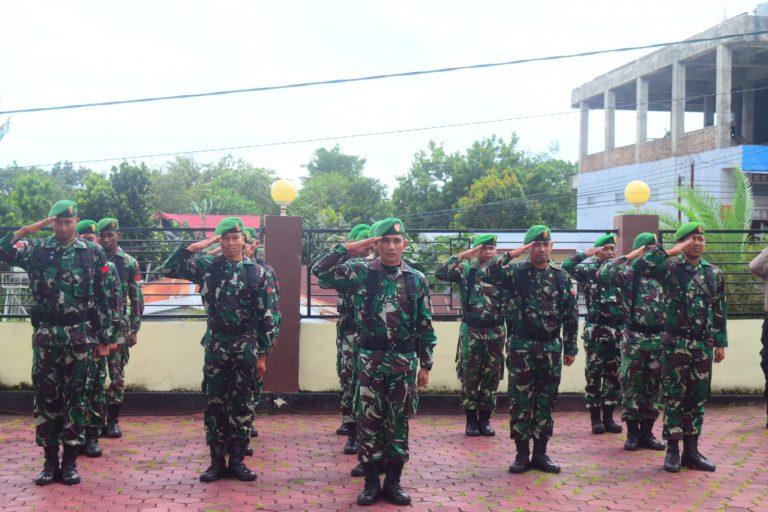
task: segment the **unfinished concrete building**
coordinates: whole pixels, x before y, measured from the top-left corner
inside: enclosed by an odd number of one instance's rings
[[[675,187],[681,183],[706,190],[727,203],[735,188],[726,170],[738,168],[747,173],[752,183],[757,205],[753,218],[755,225],[768,224],[768,4],[762,4],[751,14],[739,15],[690,38],[686,43],[667,46],[607,73],[572,90],[572,107],[580,109],[580,171],[576,181],[578,192],[577,224],[580,229],[603,228],[610,225],[613,214],[632,208],[624,200],[623,189],[630,180],[641,179],[650,185],[652,193],[648,208],[665,209],[662,203],[676,199]],[[634,144],[616,147],[616,114],[622,111],[634,111]],[[590,111],[603,110],[602,129],[603,150],[590,154],[588,148],[595,143],[597,134],[590,132]],[[655,138],[648,137],[649,116],[665,115],[666,132]]]

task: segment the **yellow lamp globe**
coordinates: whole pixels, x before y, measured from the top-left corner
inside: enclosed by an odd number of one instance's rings
[[[637,208],[641,207],[647,203],[651,194],[649,186],[644,182],[640,180],[634,180],[628,183],[624,191],[625,198],[628,202]]]
[[[281,208],[281,215],[286,215],[286,207],[292,203],[296,199],[297,193],[296,186],[290,181],[286,179],[279,179],[272,184],[271,189],[271,197]]]

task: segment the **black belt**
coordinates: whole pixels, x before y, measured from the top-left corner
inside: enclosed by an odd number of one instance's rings
[[[665,327],[660,325],[658,326],[648,326],[640,324],[633,322],[629,323],[629,330],[641,333],[651,335],[655,335],[660,334],[665,331]]]
[[[60,314],[55,313],[51,314],[42,314],[40,318],[42,322],[46,323],[52,326],[60,326],[60,327],[77,325],[86,323],[88,320],[86,313],[80,313]]]
[[[557,331],[551,333],[542,329],[530,329],[526,327],[522,327],[515,330],[514,337],[532,340],[538,342],[545,343],[553,341],[557,338]]]
[[[708,331],[696,330],[689,328],[682,328],[668,324],[666,324],[664,328],[665,332],[673,335],[687,338],[691,339],[698,338],[704,338],[709,336]]]
[[[392,343],[387,338],[361,338],[359,342],[359,347],[370,350],[391,350],[404,353],[416,351],[417,345],[415,341],[411,340],[398,340]]]
[[[209,327],[213,332],[218,334],[237,335],[244,334],[249,331],[253,331],[253,325],[249,323],[240,324],[236,325],[227,325],[213,322],[209,323]]]
[[[467,318],[463,318],[462,322],[472,327],[479,328],[494,328],[499,327],[504,325],[504,320],[482,320]]]
[[[586,321],[596,325],[601,325],[615,327],[621,327],[624,323],[624,319],[621,317],[612,317],[599,314],[593,314],[591,313],[586,316]]]

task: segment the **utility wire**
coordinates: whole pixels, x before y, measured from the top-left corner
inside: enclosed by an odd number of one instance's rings
[[[767,34],[768,30],[724,35],[705,38],[696,38],[678,41],[600,50],[587,51],[577,53],[518,59],[508,61],[412,71],[317,81],[258,87],[152,97],[52,106],[23,108],[1,111],[0,114],[13,114],[100,107],[127,104],[131,104],[227,95],[309,87],[316,86],[368,81],[444,73],[466,70],[491,68],[536,62],[562,60],[611,53],[615,53],[657,48],[665,46],[691,44]]]

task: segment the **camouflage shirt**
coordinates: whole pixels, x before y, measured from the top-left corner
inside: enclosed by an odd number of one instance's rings
[[[356,258],[350,261],[349,254],[342,244],[326,253],[313,265],[312,271],[325,286],[348,293],[352,300],[357,328],[361,338],[387,339],[391,347],[395,347],[398,341],[413,340],[416,344],[421,367],[431,369],[433,350],[436,340],[431,320],[428,283],[424,275],[403,262],[399,267],[385,267],[378,258],[372,261]],[[412,274],[415,282],[415,297],[411,300],[406,289],[405,274]],[[369,298],[368,286],[371,279],[376,279],[378,291]]]
[[[104,274],[102,285],[109,305],[110,315],[110,320],[108,324],[102,327],[108,329],[106,336],[110,339],[110,343],[117,343],[119,339],[121,320],[123,309],[124,293],[124,289],[121,283],[117,268],[111,261],[107,261],[108,272]]]
[[[504,289],[478,279],[479,262],[476,258],[469,261],[460,261],[458,257],[454,255],[444,262],[438,265],[435,271],[435,278],[458,284],[462,308],[463,320],[471,326],[474,322],[479,327],[484,325],[489,327],[495,323],[500,325],[504,323],[506,308],[509,303],[508,299],[508,292]]]
[[[263,258],[257,256],[253,259],[257,264],[264,268],[265,272],[265,284],[267,288],[267,302],[266,307],[271,311],[274,325],[274,339],[277,340],[279,335],[279,329],[281,318],[279,303],[279,284],[276,272]]]
[[[121,314],[121,331],[129,333],[136,333],[140,328],[142,315],[144,308],[144,300],[142,290],[142,280],[137,260],[123,251],[122,248],[118,247],[115,255],[108,258],[117,268],[125,297]]]
[[[581,287],[584,293],[588,312],[587,320],[591,323],[602,323],[621,322],[624,317],[621,304],[621,290],[606,282],[600,282],[597,275],[601,264],[595,257],[590,261],[584,262],[587,257],[584,252],[579,252],[563,261],[562,267]]]
[[[510,338],[510,349],[516,351],[530,351],[539,345],[543,352],[560,352],[564,349],[565,355],[576,355],[578,351],[576,341],[578,329],[578,312],[575,292],[573,284],[565,271],[553,262],[550,261],[545,269],[536,269],[528,260],[518,263],[512,263],[509,253],[505,252],[485,263],[478,272],[478,277],[482,280],[509,290],[512,295],[512,316]]]
[[[161,268],[161,272],[164,276],[188,280],[200,286],[200,292],[208,317],[208,326],[202,343],[207,350],[218,352],[240,352],[253,349],[258,355],[268,355],[276,342],[274,317],[269,305],[276,303],[275,290],[267,286],[265,269],[246,257],[241,261],[229,261],[222,255],[214,256],[191,252],[181,245],[170,255]]]
[[[96,341],[106,344],[110,342],[112,318],[109,301],[103,285],[104,275],[109,272],[106,255],[100,246],[77,238],[67,245],[61,245],[54,236],[20,241],[14,244],[14,233],[9,233],[0,239],[0,258],[8,264],[22,268],[28,273],[31,293],[37,305],[32,313],[40,317],[43,325],[81,318],[84,325],[88,321],[96,333]],[[64,339],[54,336],[51,340]]]
[[[683,254],[676,257],[668,257],[661,244],[658,244],[633,263],[634,269],[656,279],[662,284],[665,294],[664,304],[667,332],[672,333],[672,337],[664,336],[664,344],[674,343],[677,335],[673,331],[688,330],[689,334],[681,337],[694,341],[701,348],[724,347],[728,345],[726,328],[727,316],[727,306],[725,300],[725,283],[722,271],[702,258],[697,265],[690,265]]]

